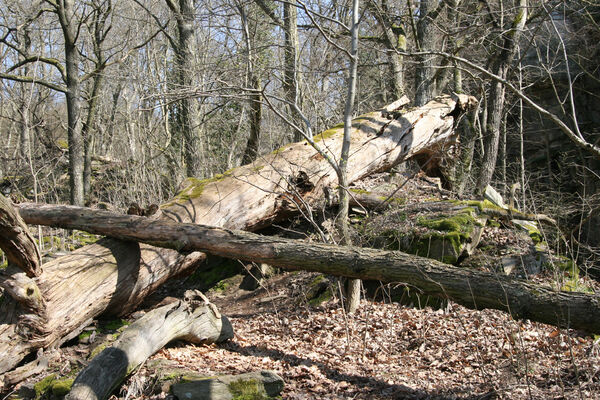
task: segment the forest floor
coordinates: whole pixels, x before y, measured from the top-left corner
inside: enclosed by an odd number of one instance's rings
[[[600,399],[600,337],[528,321],[515,321],[509,314],[493,310],[474,311],[451,302],[442,309],[409,307],[390,301],[363,300],[359,309],[353,316],[345,314],[339,302],[337,283],[312,272],[278,273],[252,292],[240,289],[241,274],[220,282],[206,292],[211,301],[231,320],[236,336],[224,344],[203,346],[177,342],[170,344],[152,357],[119,388],[112,398],[137,399],[171,399],[160,380],[165,368],[181,368],[204,375],[235,374],[266,369],[275,371],[285,380],[282,399]],[[159,303],[180,298],[186,289],[203,289],[192,278],[170,282],[151,295],[138,311],[125,321],[98,321],[85,332],[54,353],[49,368],[15,388],[14,394],[0,400],[35,397],[34,384],[50,374],[71,379],[87,363],[94,350],[130,322]],[[495,243],[498,255],[515,254],[531,246],[530,239],[515,231],[489,226],[483,233],[482,248]],[[329,282],[329,298],[319,304],[311,300],[315,282]],[[526,276],[539,283],[552,284],[553,275],[547,273]],[[432,195],[422,191],[421,181],[418,195],[410,198],[411,202],[425,201]],[[599,283],[587,281],[583,286],[591,287],[598,293]],[[410,183],[403,188],[403,195],[416,188]],[[374,184],[388,184],[379,176]],[[363,188],[374,187],[372,181]]]
[[[284,399],[600,399],[600,339],[578,332],[527,321],[515,321],[508,314],[492,310],[474,311],[452,303],[442,310],[412,308],[393,303],[363,301],[356,315],[346,315],[335,298],[315,307],[308,304],[304,293],[317,274],[300,272],[278,275],[252,293],[233,287],[224,291],[210,292],[211,299],[232,322],[236,335],[234,339],[222,345],[198,346],[179,343],[165,348],[154,356],[154,360],[163,359],[174,365],[207,375],[235,374],[264,369],[273,370],[285,379]],[[144,368],[131,378],[121,393],[130,398],[149,396],[147,389],[155,370]],[[154,395],[159,399],[167,395],[163,393]]]

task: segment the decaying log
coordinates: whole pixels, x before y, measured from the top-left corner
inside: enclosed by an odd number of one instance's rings
[[[430,259],[401,252],[310,243],[275,237],[268,237],[247,232],[193,224],[167,221],[153,221],[143,217],[125,216],[71,206],[34,206],[22,205],[21,211],[25,219],[34,223],[84,230],[98,234],[109,235],[125,240],[133,240],[176,249],[183,252],[197,250],[221,256],[249,261],[265,263],[290,270],[304,270],[320,272],[332,275],[381,281],[385,283],[406,283],[426,294],[449,299],[470,308],[482,309],[489,308],[506,311],[516,318],[528,319],[554,325],[584,330],[595,333],[600,332],[600,296],[574,292],[559,291],[532,283],[476,270],[455,267]]]
[[[27,227],[8,199],[0,193],[0,248],[4,251],[9,263],[19,267],[29,277],[39,276],[41,272],[40,259],[39,251]]]
[[[231,400],[237,398],[276,398],[284,388],[284,380],[273,371],[264,371],[247,373],[236,375],[225,375],[213,377],[199,377],[196,379],[187,376],[184,382],[172,385],[171,389],[174,395],[179,399]]]
[[[18,368],[4,375],[0,380],[0,388],[12,386],[26,379],[31,376],[42,372],[46,370],[49,364],[49,357],[44,354],[38,354],[37,359]]]
[[[0,271],[0,288],[4,289],[4,294],[0,296],[0,360],[0,373],[15,365],[14,360],[18,361],[29,352],[29,345],[20,338],[34,340],[47,334],[46,326],[47,320],[47,306],[34,277],[41,275],[42,271],[39,251],[27,227],[9,200],[0,194],[0,247],[6,255],[8,262],[8,267]],[[5,348],[11,352],[3,351]]]
[[[168,304],[149,312],[128,327],[111,347],[104,350],[92,360],[88,366],[81,371],[75,380],[71,390],[66,399],[71,400],[105,400],[124,378],[142,364],[146,359],[172,341],[179,339],[197,343],[209,343],[222,342],[233,338],[233,329],[228,319],[220,314],[214,305],[207,300],[200,292],[188,291],[185,296],[185,301],[180,301]]]
[[[61,343],[68,334],[76,334],[89,319],[102,313],[123,314],[133,310],[141,300],[171,277],[193,270],[205,255],[199,252],[183,255],[171,250],[111,239],[104,239],[94,244],[83,247],[64,257],[57,258],[45,264],[42,274],[35,279],[46,302],[48,320],[45,326],[48,335],[33,340],[17,331],[14,317],[6,303],[0,304],[0,374],[13,366],[29,351]],[[254,230],[298,212],[298,208],[321,199],[325,190],[333,192],[337,183],[337,177],[331,165],[305,141],[287,145],[251,163],[206,180],[187,179],[177,197],[161,206],[162,215],[157,220],[162,221],[169,220],[198,223],[235,229]],[[423,106],[389,118],[388,114],[379,111],[366,114],[354,120],[348,170],[349,183],[375,172],[383,171],[413,156],[427,155],[440,151],[441,144],[453,140],[455,121],[474,99],[460,94],[454,97],[442,96]],[[334,158],[339,156],[343,138],[343,127],[337,126],[314,137],[320,147]]]

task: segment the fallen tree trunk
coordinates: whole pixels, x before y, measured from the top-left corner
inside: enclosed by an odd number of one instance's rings
[[[98,234],[108,235],[122,239],[139,241],[184,252],[197,250],[221,256],[269,264],[290,270],[306,270],[353,278],[377,280],[387,283],[405,283],[418,289],[424,294],[446,298],[470,308],[480,309],[489,308],[506,311],[516,318],[523,318],[558,326],[579,329],[594,333],[600,332],[600,296],[574,292],[558,291],[532,283],[476,270],[455,267],[430,259],[399,252],[311,243],[275,237],[268,237],[247,232],[193,224],[151,220],[143,217],[121,215],[71,206],[40,206],[23,204],[20,210],[26,221],[71,229],[79,229]]]
[[[228,319],[220,314],[214,305],[198,292],[188,291],[185,296],[185,301],[180,301],[169,304],[151,311],[129,326],[112,346],[104,350],[94,358],[88,366],[81,371],[75,380],[66,400],[105,400],[124,378],[138,367],[149,357],[173,340],[181,339],[195,343],[209,343],[222,342],[233,338],[233,329]],[[195,297],[199,297],[203,301],[198,301]]]
[[[42,273],[35,280],[45,301],[48,320],[39,330],[44,335],[33,335],[16,329],[17,315],[11,302],[0,302],[0,373],[12,368],[29,351],[42,347],[56,346],[85,327],[91,319],[102,313],[123,314],[135,309],[144,297],[172,277],[193,270],[205,256],[199,252],[182,255],[175,251],[111,239],[103,239],[97,243],[81,248],[66,256],[55,259],[44,265]],[[225,173],[206,180],[187,179],[176,197],[161,207],[161,220],[198,223],[235,229],[254,230],[303,210],[309,205],[321,200],[325,191],[333,192],[337,183],[336,173],[322,155],[305,141],[285,146],[249,165],[236,168]],[[434,159],[441,146],[454,138],[454,125],[458,117],[473,101],[467,96],[442,96],[424,106],[389,119],[389,112],[373,112],[354,119],[347,180],[351,182],[375,172],[385,170],[411,157]],[[313,138],[332,159],[339,156],[343,138],[343,127],[337,126]]]

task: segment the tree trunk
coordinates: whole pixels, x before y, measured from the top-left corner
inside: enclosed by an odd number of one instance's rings
[[[94,74],[93,79],[92,88],[88,102],[88,110],[85,123],[82,128],[82,134],[85,146],[84,153],[84,172],[83,176],[84,194],[88,200],[91,193],[92,167],[92,159],[93,145],[94,141],[92,136],[93,126],[96,120],[98,105],[98,98],[103,79],[102,71]]]
[[[344,115],[344,136],[338,168],[338,179],[339,187],[338,191],[339,199],[339,206],[337,220],[339,231],[341,238],[340,243],[344,245],[351,245],[350,233],[348,225],[349,199],[348,168],[348,164],[352,127],[352,117],[356,93],[358,58],[358,46],[359,0],[353,0],[352,15],[351,38],[351,45],[349,65],[349,78]],[[345,284],[345,307],[347,312],[351,314],[356,311],[360,303],[360,280],[354,279],[349,279]]]
[[[418,63],[415,72],[415,106],[421,106],[427,103],[432,97],[434,90],[435,81],[433,79],[434,74],[433,65],[433,56],[426,55],[418,58]],[[434,22],[432,15],[435,7],[435,1],[431,0],[421,0],[419,8],[419,18],[417,26],[417,43],[419,51],[425,51],[433,48],[435,39]]]
[[[496,165],[497,159],[500,135],[500,129],[505,99],[505,88],[504,84],[498,81],[492,82],[489,97],[489,114],[485,122],[487,134],[484,137],[484,153],[477,185],[477,194],[483,196],[486,188],[491,182]],[[492,72],[504,80],[507,78],[509,70],[515,54],[518,43],[527,19],[527,0],[519,0],[519,6],[515,15],[511,29],[503,34],[503,42],[498,53],[492,63]]]
[[[25,207],[21,209],[25,219],[34,223],[43,223],[70,229],[82,229],[93,233],[110,235],[125,240],[133,240],[184,251],[202,251],[221,256],[255,262],[265,263],[289,270],[305,270],[352,278],[377,280],[387,283],[398,282],[407,283],[417,288],[424,294],[446,298],[470,308],[482,309],[491,308],[506,311],[516,318],[525,318],[549,324],[583,330],[593,333],[600,332],[600,296],[574,292],[563,292],[522,280],[512,279],[492,273],[455,267],[430,259],[395,251],[388,251],[305,242],[275,237],[267,237],[251,233],[201,225],[154,221],[148,218],[133,216],[121,216],[107,212],[67,206]]]
[[[243,165],[251,163],[257,158],[259,149],[261,129],[262,119],[262,97],[261,92],[262,88],[260,78],[251,71],[251,83],[254,91],[250,96],[250,135],[248,139],[242,160]]]
[[[82,133],[81,104],[79,69],[79,51],[76,46],[78,28],[75,19],[75,8],[73,0],[65,0],[58,6],[58,14],[65,42],[65,52],[66,84],[67,88],[66,95],[66,100],[68,119],[69,170],[71,197],[71,203],[75,205],[84,205],[84,184],[83,180],[84,164],[84,143]]]
[[[41,275],[40,255],[37,247],[25,223],[7,198],[0,194],[0,247],[4,252],[8,260],[8,263],[16,266],[26,273],[27,277],[33,277]]]
[[[300,89],[301,85],[301,77],[298,65],[298,55],[299,49],[297,19],[297,0],[292,0],[283,3],[283,9],[284,51],[284,71],[283,86],[286,100],[291,104],[297,104],[301,110],[302,104]],[[297,114],[296,110],[289,106],[289,111],[292,117],[293,122],[300,126],[300,118]],[[294,130],[294,141],[297,142],[303,140],[302,131]]]
[[[0,373],[13,367],[31,350],[61,343],[85,327],[91,319],[102,313],[123,314],[134,309],[144,297],[171,277],[191,271],[205,255],[198,252],[182,255],[175,251],[111,239],[102,239],[96,243],[79,249],[67,256],[45,263],[43,272],[35,280],[46,303],[48,320],[40,329],[48,333],[33,337],[17,329],[18,318],[24,312],[11,301],[0,302]],[[177,196],[161,207],[162,213],[160,220],[198,223],[235,229],[253,230],[270,225],[274,221],[283,219],[298,211],[296,204],[313,204],[323,200],[325,191],[333,191],[337,184],[337,177],[328,161],[304,141],[285,146],[249,165],[243,166],[206,180],[188,179]],[[436,151],[436,144],[453,138],[455,119],[470,102],[468,96],[453,97],[446,96],[391,120],[379,111],[363,115],[354,121],[348,168],[348,182],[388,169],[414,155]],[[314,137],[331,157],[340,155],[344,128],[336,127]]]
[[[228,319],[220,314],[214,305],[210,303],[203,295],[188,290],[185,301],[178,301],[153,310],[149,312],[129,326],[112,346],[104,350],[93,359],[90,364],[81,371],[75,380],[66,400],[101,400],[106,399],[122,380],[155,353],[173,340],[181,339],[195,343],[212,343],[225,341],[233,338],[233,329]],[[199,295],[201,302],[195,299]]]
[[[193,0],[178,0],[178,2],[166,0],[167,4],[173,13],[176,21],[178,36],[177,43],[173,44],[175,55],[175,85],[174,90],[189,90],[193,85],[194,70],[193,66],[196,53],[196,46],[194,32],[195,11]],[[201,144],[199,133],[198,108],[197,99],[190,96],[185,96],[177,102],[176,107],[172,108],[174,115],[174,134],[177,138],[176,143],[180,144],[183,148],[177,148],[176,153],[183,152],[183,159],[185,166],[185,173],[187,177],[199,176],[202,168],[200,160]]]

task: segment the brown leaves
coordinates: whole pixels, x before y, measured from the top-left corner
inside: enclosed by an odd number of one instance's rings
[[[233,299],[227,296],[215,301],[224,315],[230,315],[237,337],[223,346],[202,346],[180,345],[165,349],[155,356],[177,361],[181,366],[209,375],[239,373],[262,369],[270,369],[283,376],[286,383],[283,399],[363,399],[461,397],[487,395],[515,399],[528,398],[530,390],[533,398],[578,398],[580,391],[584,398],[600,397],[600,350],[592,338],[529,321],[516,322],[506,314],[494,311],[475,311],[451,304],[447,312],[428,309],[420,310],[402,307],[396,304],[377,304],[364,302],[356,315],[346,317],[338,305],[332,302],[316,309],[309,307],[295,289],[315,278],[309,274],[301,273],[282,277],[276,286],[281,298],[259,312],[257,306],[268,293]]]

